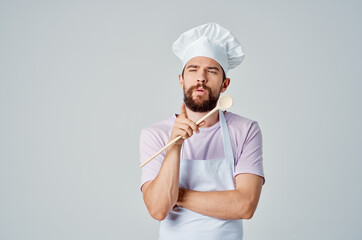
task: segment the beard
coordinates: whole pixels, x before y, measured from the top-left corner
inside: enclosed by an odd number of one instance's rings
[[[210,111],[216,107],[217,102],[219,98],[221,87],[219,91],[215,96],[212,91],[212,90],[203,83],[203,84],[198,83],[196,86],[192,86],[186,91],[184,85],[184,102],[187,107],[194,112],[206,112]],[[208,99],[204,100],[201,99],[206,95],[201,96],[197,95],[195,100],[193,97],[193,93],[195,89],[199,88],[200,87],[204,88],[207,92],[208,96]]]

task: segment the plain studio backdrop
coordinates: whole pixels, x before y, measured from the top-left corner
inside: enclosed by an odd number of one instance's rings
[[[149,216],[140,192],[139,135],[142,128],[179,112],[183,94],[178,82],[181,64],[171,50],[171,46],[181,33],[193,27],[213,21],[230,30],[241,41],[246,57],[240,66],[229,71],[231,83],[227,93],[234,97],[234,105],[230,111],[257,121],[263,133],[263,155],[266,180],[257,210],[253,218],[244,222],[244,240],[362,239],[362,193],[361,176],[362,68],[362,1],[133,1],[25,1],[0,1],[0,240],[56,239],[157,239],[159,222]]]

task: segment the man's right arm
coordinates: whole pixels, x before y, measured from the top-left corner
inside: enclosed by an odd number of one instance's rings
[[[179,191],[180,154],[182,144],[184,140],[192,136],[193,131],[199,133],[198,127],[194,122],[187,118],[186,109],[184,104],[182,104],[180,114],[176,120],[171,134],[170,141],[179,136],[183,137],[166,150],[165,157],[156,178],[151,181],[146,182],[142,187],[144,201],[149,212],[152,217],[158,220],[163,220],[173,208],[177,202]],[[202,123],[198,126],[201,126],[205,123]]]
[[[160,170],[157,176],[154,180],[146,182],[143,186],[142,189],[144,201],[148,210],[150,214],[154,219],[161,220],[165,218],[175,205],[178,198],[179,188],[179,179],[180,157],[180,153],[181,147],[178,145],[172,145],[167,151],[163,162]]]

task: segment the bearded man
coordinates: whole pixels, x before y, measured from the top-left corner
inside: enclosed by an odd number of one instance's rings
[[[240,64],[244,57],[240,44],[228,30],[215,23],[208,23],[192,29],[182,34],[173,45],[173,51],[181,60],[183,64],[182,74],[179,75],[179,82],[184,92],[184,101],[181,105],[180,114],[176,114],[147,128],[142,130],[140,138],[140,158],[141,164],[169,142],[177,137],[182,136],[177,142],[142,168],[141,189],[146,207],[153,218],[160,221],[159,239],[185,240],[220,239],[240,240],[243,236],[242,219],[250,219],[256,210],[260,196],[262,187],[265,182],[262,159],[262,137],[258,122],[228,111],[216,111],[208,118],[198,125],[194,123],[215,107],[220,94],[226,91],[230,83],[230,78],[226,78],[227,71]]]

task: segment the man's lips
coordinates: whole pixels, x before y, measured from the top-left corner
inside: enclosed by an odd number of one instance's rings
[[[203,88],[199,88],[195,89],[194,93],[195,92],[199,95],[203,95],[207,93],[207,90]]]

